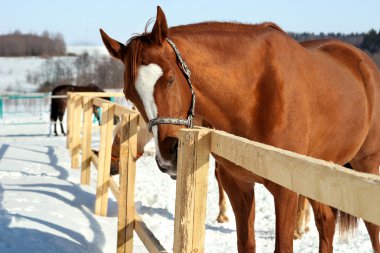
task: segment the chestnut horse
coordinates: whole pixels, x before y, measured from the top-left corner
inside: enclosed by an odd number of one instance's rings
[[[256,25],[210,22],[168,28],[166,18],[159,6],[152,31],[131,38],[126,45],[111,38],[101,30],[102,39],[110,54],[125,64],[124,89],[125,96],[134,103],[151,128],[156,144],[156,158],[159,169],[175,179],[179,129],[192,126],[193,115],[206,120],[215,128],[259,142],[343,165],[348,163],[357,171],[379,174],[380,154],[380,74],[376,65],[365,53],[354,47],[336,40],[311,41],[300,45],[276,25],[271,23]],[[276,233],[275,252],[293,252],[293,240],[298,194],[245,170],[221,157],[214,156],[219,165],[219,176],[231,203],[236,219],[238,252],[255,252],[254,220],[255,216],[255,202],[254,183],[262,183],[274,197],[276,220]],[[341,214],[335,209],[310,199],[320,239],[319,252],[332,252],[336,220],[340,217],[346,229],[354,219],[347,215]],[[367,227],[374,250],[380,253],[379,236],[379,226],[366,222]]]

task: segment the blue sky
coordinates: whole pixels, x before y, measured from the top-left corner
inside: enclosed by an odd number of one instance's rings
[[[29,32],[41,33],[45,30],[52,32],[59,32],[63,34],[67,44],[101,44],[98,28],[103,28],[108,34],[122,42],[126,41],[133,33],[139,33],[143,31],[146,23],[150,18],[155,17],[157,4],[161,6],[166,15],[169,26],[192,23],[210,20],[219,21],[236,21],[248,23],[258,23],[266,21],[273,21],[287,31],[300,32],[340,32],[344,33],[357,32],[366,32],[371,29],[380,30],[380,0],[320,0],[316,1],[300,0],[277,1],[263,0],[259,1],[253,0],[242,0],[224,1],[208,0],[176,1],[172,0],[162,1],[147,1],[139,0],[131,1],[114,0],[110,1],[82,0],[0,0],[0,34],[11,32],[17,29],[24,33]]]

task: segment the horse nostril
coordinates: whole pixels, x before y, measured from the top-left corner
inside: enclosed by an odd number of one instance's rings
[[[172,153],[177,154],[178,146],[178,142],[179,142],[177,138],[173,143],[172,146],[172,150],[171,148]]]

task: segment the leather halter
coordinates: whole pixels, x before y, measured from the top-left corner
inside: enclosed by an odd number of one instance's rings
[[[153,119],[148,122],[148,128],[151,132],[152,127],[156,125],[163,124],[185,125],[189,128],[193,128],[193,121],[195,105],[195,94],[192,85],[190,77],[191,77],[191,73],[190,70],[185,62],[182,57],[178,49],[174,43],[173,42],[173,41],[168,38],[166,38],[166,40],[172,47],[180,64],[181,64],[181,69],[185,76],[189,85],[190,90],[192,95],[192,99],[190,108],[187,119],[169,118],[157,118]]]

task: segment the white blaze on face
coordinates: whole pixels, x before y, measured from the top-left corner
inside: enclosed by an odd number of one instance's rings
[[[154,89],[155,85],[159,78],[163,75],[163,71],[161,67],[156,64],[152,63],[148,65],[141,65],[139,68],[136,80],[135,87],[143,103],[148,119],[151,120],[157,118],[157,107],[155,103],[154,96]],[[160,166],[166,166],[164,165],[170,166],[171,162],[164,160],[161,155],[159,150],[158,141],[158,127],[153,125],[152,130],[155,142],[156,150],[156,154],[160,161]]]

